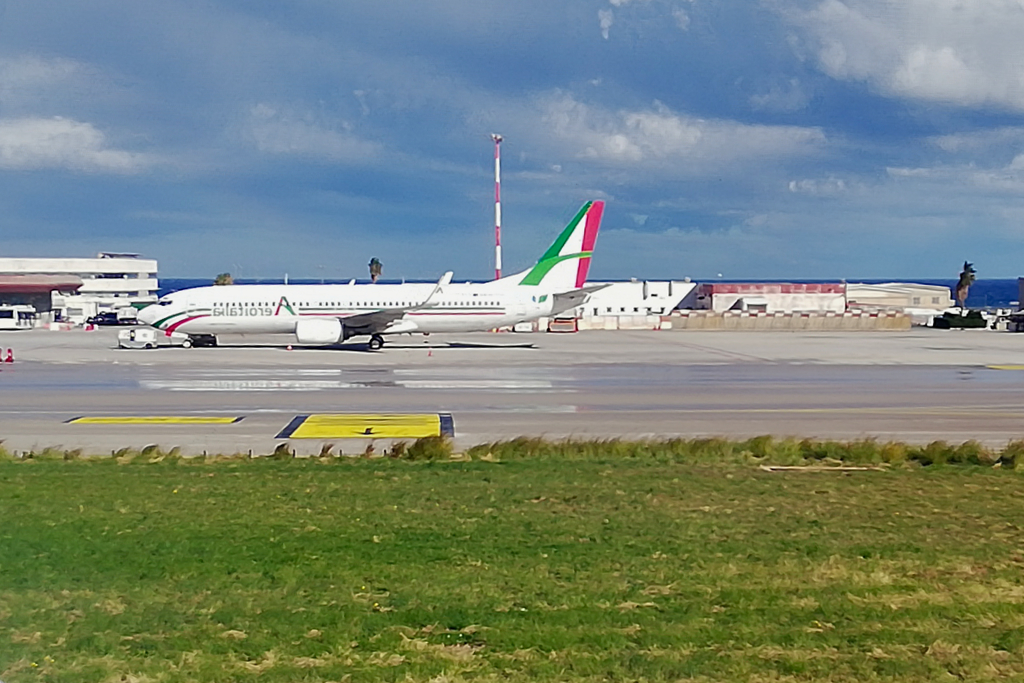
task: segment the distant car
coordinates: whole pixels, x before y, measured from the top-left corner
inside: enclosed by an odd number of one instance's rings
[[[97,314],[85,320],[87,324],[102,326],[131,325],[137,324],[136,318],[132,317],[119,316],[117,312],[109,311]]]

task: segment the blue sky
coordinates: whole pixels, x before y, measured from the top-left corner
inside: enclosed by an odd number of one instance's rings
[[[503,241],[506,272],[530,265],[584,200],[608,200],[591,278],[954,278],[967,258],[984,278],[1024,274],[1024,0],[384,0],[377,2],[233,0],[0,0],[0,253],[13,256],[88,255],[101,250],[138,251],[158,259],[164,277],[207,277],[227,270],[243,277],[365,277],[370,256],[383,260],[385,277],[432,278],[451,268],[459,279],[484,279],[493,272],[493,131],[503,134]]]

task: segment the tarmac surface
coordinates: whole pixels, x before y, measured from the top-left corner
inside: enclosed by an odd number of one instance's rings
[[[297,415],[356,413],[451,413],[459,447],[523,435],[556,438],[750,437],[763,434],[844,439],[871,437],[917,442],[978,440],[996,446],[1024,436],[1024,335],[980,330],[836,333],[693,331],[591,331],[574,334],[462,334],[391,338],[383,351],[370,352],[362,342],[328,349],[289,347],[286,337],[222,337],[220,348],[117,350],[115,329],[0,332],[0,353],[13,348],[15,363],[0,363],[0,439],[10,452],[55,447],[98,453],[153,444],[190,453],[268,453],[286,440],[275,438]],[[69,424],[72,418],[89,416],[231,418],[208,424]],[[317,453],[328,442],[347,453],[364,451],[366,440],[289,439],[298,453]]]

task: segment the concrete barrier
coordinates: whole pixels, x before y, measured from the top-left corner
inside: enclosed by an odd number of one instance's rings
[[[615,315],[586,317],[578,321],[578,330],[697,330],[774,331],[887,331],[909,330],[911,326],[911,317],[901,313],[824,312],[808,313],[774,313],[730,311],[719,313],[708,311],[677,311],[670,315]],[[547,329],[547,324],[533,328],[542,330]]]
[[[754,331],[767,330],[790,331],[892,331],[909,330],[911,326],[911,317],[901,312],[873,313],[849,312],[838,314],[833,312],[815,313],[778,313],[732,312],[716,313],[709,311],[678,312],[669,317],[669,325],[662,323],[662,329],[683,330],[720,330]]]

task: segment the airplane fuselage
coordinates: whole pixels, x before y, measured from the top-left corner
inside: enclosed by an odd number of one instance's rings
[[[295,334],[300,321],[314,319],[340,319],[344,326],[346,318],[396,309],[405,309],[382,330],[381,334],[475,331],[505,326],[551,314],[553,310],[553,297],[537,292],[525,292],[520,289],[503,290],[478,284],[449,284],[431,298],[435,284],[369,285],[344,285],[241,285],[201,287],[173,293],[145,311],[147,323],[169,332],[179,331],[187,334],[260,333]],[[353,329],[350,336],[360,333]]]

